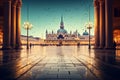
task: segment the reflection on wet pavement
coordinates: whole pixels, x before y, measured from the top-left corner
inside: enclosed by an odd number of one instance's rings
[[[93,74],[91,74],[91,72],[80,62],[73,57],[69,57],[62,55],[60,54],[62,53],[58,53],[58,55],[47,57],[42,61],[39,63],[33,68],[28,72],[21,78],[18,80],[97,80],[96,77],[93,76]],[[29,75],[31,74],[31,76],[27,76]]]
[[[60,47],[54,46],[35,46],[30,49],[31,50],[26,50],[25,48],[21,50],[15,51],[9,50],[11,51],[0,51],[0,80],[15,80],[13,79],[22,80],[120,80],[119,73],[120,75],[120,52],[119,50],[113,51],[115,50],[93,50],[95,49],[88,50],[88,46],[78,46],[80,47],[74,46],[58,46]]]
[[[0,51],[0,80],[12,80],[20,76],[30,69],[31,68],[43,58],[44,58],[44,52],[41,51],[43,51],[42,47],[36,47],[35,49],[31,50],[25,50],[27,49],[19,50],[15,51],[17,50],[10,50]]]

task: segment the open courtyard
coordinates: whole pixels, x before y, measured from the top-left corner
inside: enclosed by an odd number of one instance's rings
[[[119,80],[120,78],[119,76],[120,72],[120,50],[102,50],[96,49],[98,50],[92,49],[88,50],[88,46],[32,46],[28,51],[24,45],[22,50],[8,50],[0,51],[0,80]]]

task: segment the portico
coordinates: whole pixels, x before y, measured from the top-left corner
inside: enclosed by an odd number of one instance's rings
[[[4,12],[2,13],[4,13],[3,18],[4,16],[3,23],[4,21],[3,28],[3,49],[17,49],[21,48],[20,35],[21,20],[21,9],[22,1],[20,0],[7,0],[3,1]]]
[[[109,49],[114,48],[113,43],[113,33],[112,18],[112,0],[94,0],[94,16],[95,14],[94,18],[95,17],[94,21],[95,31],[95,48]]]

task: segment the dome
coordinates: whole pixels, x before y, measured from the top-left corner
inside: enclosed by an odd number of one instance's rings
[[[85,29],[85,32],[83,32],[83,35],[89,35],[89,34]]]
[[[64,34],[68,32],[64,29],[58,29],[57,32],[59,34]]]

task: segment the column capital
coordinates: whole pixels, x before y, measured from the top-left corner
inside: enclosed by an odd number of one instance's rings
[[[4,2],[8,2],[13,0],[4,0]]]
[[[13,1],[11,0],[4,0],[3,3],[6,4],[11,3]]]
[[[18,0],[17,5],[17,6],[19,9],[22,5],[22,0]]]
[[[3,2],[7,3],[5,2],[11,2],[13,0],[4,0]]]
[[[12,6],[15,7],[16,7],[18,0],[12,0]]]
[[[102,5],[105,3],[105,0],[99,0],[99,4]]]
[[[98,0],[94,0],[94,7],[98,7],[99,5],[99,4]]]

